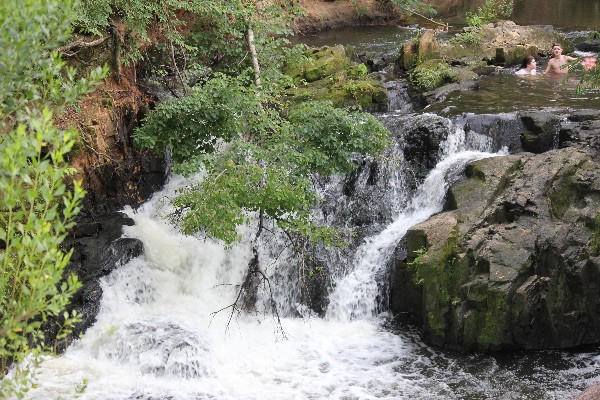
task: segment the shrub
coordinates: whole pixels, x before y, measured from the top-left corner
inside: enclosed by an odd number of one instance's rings
[[[468,25],[472,27],[479,27],[487,23],[497,21],[497,20],[510,18],[513,11],[513,0],[486,0],[483,6],[479,7],[477,13],[467,13],[466,17]]]

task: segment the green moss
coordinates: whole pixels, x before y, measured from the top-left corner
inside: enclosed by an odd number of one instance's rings
[[[552,217],[557,218],[562,218],[571,205],[574,194],[574,190],[570,177],[564,177],[554,182],[553,183],[548,195]]]
[[[415,259],[409,265],[413,270],[413,275],[416,284],[423,285],[424,297],[424,305],[426,314],[425,329],[428,334],[435,338],[443,339],[449,330],[451,312],[454,306],[453,301],[458,293],[461,284],[465,276],[464,270],[462,273],[459,261],[459,247],[458,226],[456,226],[450,234],[445,243],[428,249],[423,248],[417,251]]]
[[[465,173],[466,177],[477,180],[477,181],[484,182],[486,181],[485,174],[479,166],[479,165],[474,164],[470,164],[465,168]]]
[[[406,70],[410,70],[414,68],[418,63],[418,37],[408,42],[403,45],[400,50],[399,60],[399,64]]]
[[[593,228],[592,226],[593,231],[592,236],[588,244],[589,249],[592,256],[596,256],[600,255],[600,213],[594,218]]]
[[[450,65],[443,61],[433,59],[435,60],[429,60],[417,66],[409,75],[409,77],[414,86],[420,90],[429,91],[439,87],[447,83],[451,83],[456,81],[456,73],[451,69]]]
[[[287,75],[291,76],[297,80],[305,80],[308,82],[313,82],[324,78],[330,76],[351,66],[351,62],[343,46],[336,46],[334,47],[325,47],[318,49],[313,49],[306,52],[305,57],[302,61],[293,63],[287,65],[284,71]]]
[[[292,101],[299,102],[310,100],[331,100],[335,106],[359,106],[367,110],[377,110],[384,109],[387,102],[387,95],[385,89],[381,83],[369,77],[367,67],[363,64],[352,63],[343,46],[327,47],[307,52],[305,61],[289,64],[284,71],[294,78],[298,87],[289,91]]]
[[[477,340],[479,349],[488,349],[491,347],[498,347],[502,342],[503,336],[506,330],[509,309],[504,292],[488,292],[488,299],[486,312],[482,314],[482,321],[481,329],[479,331]]]
[[[471,310],[466,314],[464,319],[463,334],[463,342],[468,349],[473,349],[477,347],[478,317],[478,311]]]

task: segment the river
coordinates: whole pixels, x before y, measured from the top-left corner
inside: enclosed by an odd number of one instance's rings
[[[345,257],[336,274],[328,295],[329,302],[324,316],[318,316],[302,304],[297,276],[298,259],[281,234],[262,234],[259,245],[259,264],[274,286],[260,285],[254,312],[238,313],[228,308],[234,301],[252,255],[253,224],[240,230],[245,239],[231,248],[202,236],[184,236],[164,219],[171,209],[166,199],[190,181],[174,175],[166,187],[138,210],[124,210],[136,223],[125,230],[125,235],[143,241],[145,254],[122,266],[102,280],[103,296],[97,322],[61,356],[44,360],[38,373],[39,385],[25,398],[39,400],[75,397],[76,388],[85,380],[88,384],[79,398],[90,400],[311,399],[464,399],[539,400],[568,399],[593,382],[600,371],[600,355],[596,349],[574,353],[553,351],[493,355],[465,355],[429,346],[421,342],[415,327],[397,322],[380,304],[381,279],[385,280],[385,268],[399,240],[411,226],[440,211],[448,184],[473,160],[504,155],[506,150],[491,147],[491,141],[474,132],[466,133],[449,118],[445,118],[452,132],[444,142],[437,164],[415,190],[402,183],[409,177],[400,175],[388,189],[396,204],[390,206],[394,211],[390,222],[362,240],[358,247]],[[364,48],[401,42],[415,32],[402,28],[382,28],[388,44],[378,38],[379,33],[362,35]],[[329,197],[343,197],[341,183],[333,179],[324,190],[331,191]],[[450,103],[436,113],[451,116],[458,105]],[[390,111],[378,118],[406,118]],[[278,310],[279,320],[270,312],[273,303]],[[502,75],[518,85],[530,85]]]

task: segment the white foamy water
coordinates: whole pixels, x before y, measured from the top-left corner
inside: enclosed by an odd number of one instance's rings
[[[378,300],[381,291],[378,284],[381,280],[382,273],[388,264],[394,249],[409,228],[425,220],[434,213],[442,210],[444,197],[450,182],[450,178],[459,175],[468,163],[480,159],[493,156],[490,139],[473,135],[468,139],[463,129],[457,129],[448,138],[440,149],[442,161],[437,164],[420,187],[407,210],[401,213],[394,221],[379,234],[369,238],[358,248],[353,261],[354,268],[337,283],[335,290],[330,296],[330,301],[327,311],[327,318],[346,321],[358,318],[364,319],[375,316],[379,307]]]
[[[103,297],[97,322],[61,356],[44,361],[38,376],[40,386],[28,394],[27,399],[44,400],[71,397],[84,378],[90,382],[80,398],[89,400],[310,399],[528,399],[542,399],[549,390],[539,388],[509,368],[502,370],[493,359],[474,356],[467,359],[453,358],[422,345],[414,336],[390,331],[376,314],[377,278],[395,245],[409,227],[440,210],[449,177],[456,175],[469,161],[493,155],[481,151],[486,142],[480,142],[474,151],[461,130],[446,142],[442,161],[429,175],[408,209],[381,233],[368,239],[358,250],[348,274],[338,281],[325,318],[284,317],[280,327],[268,312],[230,317],[230,309],[215,313],[233,302],[252,256],[251,243],[244,242],[231,249],[209,239],[184,236],[160,217],[169,210],[161,199],[186,183],[180,178],[173,179],[167,187],[139,210],[128,212],[135,221],[135,226],[125,228],[127,236],[140,239],[144,244],[145,254],[116,270],[102,281]],[[277,273],[291,256],[290,251],[281,248],[280,239],[261,247],[261,266],[275,283],[274,296],[284,315],[294,315],[285,309],[285,301],[295,301],[297,288]],[[565,379],[579,378],[595,368],[589,366],[595,359],[585,358],[589,369],[574,368]],[[551,393],[565,393],[564,383]],[[533,397],[523,397],[518,393],[532,393]],[[505,396],[510,391],[517,393],[517,397]],[[298,305],[290,304],[287,309],[292,310]]]

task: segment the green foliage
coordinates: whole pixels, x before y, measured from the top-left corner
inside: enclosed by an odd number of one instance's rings
[[[77,80],[73,69],[68,69],[55,51],[69,36],[72,17],[66,10],[70,10],[73,3],[69,0],[44,2],[43,7],[38,0],[8,0],[0,2],[0,47],[2,51],[0,62],[0,106],[4,117],[0,122],[27,113],[27,109],[41,109],[45,107],[55,108],[73,103],[90,88],[83,79]],[[102,69],[97,69],[92,79],[98,80],[102,74]],[[41,80],[44,84],[40,85]]]
[[[0,278],[0,363],[3,372],[13,362],[20,362],[30,353],[36,356],[48,350],[40,326],[47,318],[62,316],[63,330],[57,339],[62,339],[77,319],[75,314],[61,314],[80,284],[75,276],[71,275],[63,282],[63,271],[69,261],[71,253],[66,254],[59,249],[68,229],[73,226],[73,219],[79,210],[79,203],[84,194],[79,182],[74,182],[73,192],[68,191],[64,180],[69,171],[64,159],[74,142],[75,131],[58,131],[52,124],[50,111],[45,109],[40,118],[31,118],[28,125],[21,125],[1,137],[0,144],[1,163],[0,190],[2,197],[0,204],[0,238],[5,244],[5,248],[0,254],[1,273]],[[15,379],[5,379],[0,386],[0,397],[3,398],[20,390],[21,380],[29,378],[31,370],[16,366]]]
[[[485,24],[503,19],[510,18],[513,12],[513,0],[486,0],[484,4],[480,7],[478,9],[477,13],[466,13],[467,24],[472,27],[480,27]]]
[[[181,65],[170,65],[171,70],[179,69],[184,76],[186,69],[195,69],[198,65],[212,64],[239,71],[249,66],[250,61],[244,45],[247,28],[251,25],[255,34],[255,44],[261,57],[260,61],[263,66],[279,63],[283,52],[274,50],[289,42],[284,37],[292,33],[289,27],[292,20],[302,12],[295,2],[280,0],[265,2],[242,0],[221,1],[216,0],[81,0],[82,6],[78,7],[77,22],[83,31],[101,34],[122,21],[126,31],[126,46],[122,49],[125,63],[138,61],[143,57],[138,48],[151,41],[170,44],[167,52],[171,64],[173,60]],[[176,56],[171,59],[171,51]]]
[[[304,47],[289,47],[281,35],[289,33],[291,18],[300,12],[294,4],[278,0],[266,4],[237,0],[232,2],[204,1],[195,11],[199,17],[184,40],[203,60],[227,60],[227,67],[200,82],[183,98],[161,104],[147,118],[143,127],[137,130],[134,136],[137,144],[159,152],[169,149],[176,164],[175,170],[184,173],[194,173],[203,168],[206,174],[202,182],[182,191],[173,202],[181,212],[178,219],[185,234],[201,231],[230,243],[237,239],[236,227],[246,222],[248,213],[254,211],[273,220],[288,232],[332,244],[340,241],[335,229],[315,225],[311,217],[311,208],[317,198],[312,186],[311,176],[316,173],[329,174],[347,171],[355,167],[349,160],[353,153],[378,153],[387,143],[387,130],[369,114],[335,108],[331,102],[287,103],[287,89],[293,86],[293,79],[280,71],[285,64],[305,67],[307,60]],[[253,29],[263,85],[257,86],[254,81],[254,71],[250,67],[245,35],[249,26]],[[358,66],[351,71],[356,78],[366,76],[366,67]],[[347,87],[357,95],[361,88]]]
[[[186,173],[197,172],[200,165],[206,169],[206,177],[202,182],[184,190],[173,203],[183,211],[181,222],[182,232],[191,233],[203,230],[209,235],[230,243],[237,239],[236,227],[246,222],[247,211],[259,211],[276,222],[282,229],[333,245],[338,239],[337,233],[329,227],[318,227],[311,220],[311,207],[317,199],[310,178],[314,173],[329,174],[348,171],[355,167],[349,160],[353,153],[378,153],[387,143],[387,130],[369,114],[335,108],[330,102],[309,102],[293,105],[285,104],[283,91],[267,91],[250,83],[249,78],[217,75],[201,87],[194,88],[189,97],[161,104],[148,118],[145,125],[135,133],[136,143],[159,152],[170,146],[178,171]]]
[[[455,81],[456,77],[455,73],[447,63],[437,60],[429,60],[419,65],[410,73],[409,77],[412,83],[420,90],[429,91],[441,86],[446,83],[449,83]]]
[[[582,93],[589,89],[600,88],[600,68],[596,67],[597,60],[600,55],[596,55],[595,57],[587,57],[582,60],[575,60],[568,63],[569,69],[567,77],[578,76],[579,78],[579,82],[575,92]]]
[[[431,3],[420,0],[388,0],[389,3],[397,7],[404,12],[409,14],[416,13],[420,13],[424,14],[428,16],[436,16],[437,12]]]
[[[482,38],[480,33],[476,30],[470,29],[472,30],[465,30],[461,33],[451,39],[451,42],[456,44],[473,45],[477,45],[481,43]]]
[[[21,397],[32,383],[33,372],[40,356],[53,350],[53,344],[46,342],[40,326],[51,317],[61,328],[55,340],[63,340],[79,317],[63,311],[80,284],[74,275],[62,276],[72,253],[64,253],[60,247],[79,209],[79,204],[84,194],[79,182],[75,181],[69,190],[66,181],[71,172],[64,158],[74,144],[76,132],[59,130],[53,125],[52,116],[67,104],[72,104],[107,72],[97,68],[89,79],[75,79],[75,71],[67,68],[54,49],[69,36],[73,3],[67,1],[8,0],[0,3],[0,41],[3,50],[0,54],[0,155],[0,379],[0,398]],[[26,356],[30,356],[27,367],[22,363]],[[8,368],[12,368],[10,376],[5,377]]]

